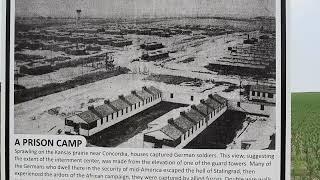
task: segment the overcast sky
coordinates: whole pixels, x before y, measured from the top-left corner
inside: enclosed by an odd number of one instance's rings
[[[141,16],[149,16],[153,17],[158,16],[174,16],[197,15],[221,15],[246,17],[261,16],[273,16],[275,12],[275,0],[16,0],[16,14],[19,16],[28,16],[39,15],[43,16],[74,17],[76,9],[81,9],[84,16],[99,17],[115,17],[124,16],[128,17]]]
[[[319,23],[320,13],[319,9],[320,5],[320,0],[290,0],[289,5],[290,9],[288,9],[288,23],[287,34],[288,55],[287,60],[289,65],[290,75],[290,85],[293,91],[316,91],[320,92],[320,25]]]

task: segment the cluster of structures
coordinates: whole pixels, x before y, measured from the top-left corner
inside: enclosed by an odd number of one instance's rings
[[[113,27],[113,30],[106,30],[106,32],[117,34],[123,34],[121,35],[127,34],[148,35],[150,35],[162,37],[170,37],[176,35],[190,35],[197,31],[201,32],[201,34],[211,36],[215,36],[227,34],[233,32],[233,30],[213,26],[209,25],[192,25],[186,24],[188,25],[180,25],[168,26],[160,25],[156,26],[136,25],[129,26],[123,27]]]
[[[233,30],[229,30],[222,28],[218,28],[220,27],[212,28],[213,27],[206,29],[205,30],[202,34],[205,35],[212,36],[216,36],[228,34],[235,32]]]
[[[145,43],[139,46],[143,49],[148,50],[155,50],[163,48],[165,46],[161,43],[155,42],[148,42],[150,43]]]
[[[199,51],[195,48],[189,50],[185,46],[211,48],[210,43],[217,43],[216,39],[210,36],[227,35],[217,39],[229,38],[229,42],[234,41],[234,37],[240,37],[241,43],[223,50],[225,55],[217,57],[218,60],[210,62],[207,68],[224,74],[234,74],[242,76],[270,78],[275,77],[276,60],[275,55],[275,37],[268,32],[259,32],[260,36],[243,39],[242,35],[234,34],[236,27],[224,25],[216,26],[207,24],[199,25],[172,25],[168,23],[150,22],[144,23],[119,23],[111,23],[101,20],[100,26],[97,22],[81,23],[81,10],[76,10],[76,22],[74,26],[69,23],[38,29],[33,28],[16,30],[15,51],[15,64],[18,75],[38,75],[52,72],[61,68],[82,66],[82,68],[72,68],[75,72],[70,78],[68,74],[62,71],[56,73],[65,73],[68,79],[75,77],[82,80],[91,71],[95,80],[99,73],[108,74],[102,77],[108,78],[116,64],[130,68],[123,59],[132,57],[133,61],[162,61],[166,63],[185,56],[182,52],[185,48],[186,54],[197,54],[189,61],[202,60],[207,54],[207,58],[213,54],[222,54],[209,51]],[[237,111],[256,116],[270,117],[275,110],[276,96],[275,87],[264,85],[252,85],[244,91],[247,97],[241,97],[242,88],[240,83],[239,99],[227,99],[217,94],[210,94],[216,91],[208,89],[199,93],[182,93],[177,90],[170,92],[152,86],[133,91],[126,95],[120,95],[114,100],[106,100],[100,105],[89,106],[85,111],[76,113],[72,112],[72,116],[64,117],[65,133],[81,135],[89,138],[99,136],[106,130],[112,132],[112,126],[117,128],[116,124],[121,125],[127,121],[130,126],[134,116],[148,109],[153,112],[152,107],[156,108],[164,103],[174,103],[188,107],[180,111],[174,106],[175,117],[167,112],[161,112],[165,114],[155,120],[151,119],[144,121],[143,138],[143,146],[151,148],[183,148],[212,124],[216,120],[225,120],[223,115],[228,111]],[[107,71],[100,71],[100,66],[94,67],[94,63],[104,66]],[[90,66],[87,74],[83,74],[83,66]],[[160,119],[161,123],[151,127],[150,124]],[[142,62],[141,64],[156,65],[160,63]],[[173,84],[179,89],[182,83]],[[115,64],[113,55],[117,56]],[[171,71],[168,67],[164,72]],[[148,122],[149,129],[145,127]],[[210,81],[210,86],[215,82]],[[170,49],[165,47],[174,46]]]
[[[105,100],[104,104],[96,107],[90,106],[87,111],[65,118],[66,132],[79,134],[85,136],[90,136],[107,128],[128,118],[160,102],[162,97],[160,90],[152,86],[148,87],[144,87],[139,91],[132,91],[131,94],[124,96],[120,95],[118,99],[110,102],[110,100]]]
[[[229,47],[228,50],[230,52],[229,56],[220,58],[215,62],[210,63],[207,68],[212,69],[221,72],[225,74],[252,75],[254,76],[273,77],[275,76],[276,61],[275,54],[276,49],[275,48],[275,38],[265,35],[258,38],[260,39],[255,38],[251,38],[245,39],[243,44],[233,47]],[[267,36],[268,38],[264,37]]]
[[[16,51],[27,49],[33,51],[31,50],[36,50],[52,52],[51,54],[62,54],[53,58],[48,58],[44,57],[41,59],[35,59],[28,61],[22,60],[22,62],[18,61],[17,68],[19,73],[24,74],[42,74],[51,72],[58,69],[62,67],[67,67],[79,65],[83,65],[89,63],[99,61],[103,61],[103,58],[100,58],[106,53],[101,52],[103,46],[107,45],[108,46],[121,47],[131,45],[132,41],[124,39],[123,37],[118,36],[110,38],[94,35],[82,34],[67,32],[61,32],[49,30],[43,30],[45,31],[40,31],[18,32],[17,34],[16,47],[15,45]],[[25,56],[28,56],[28,54],[21,54]],[[74,56],[79,56],[78,58],[74,58]],[[84,57],[83,55],[88,55]],[[17,53],[14,55],[18,55]]]
[[[167,26],[169,27],[153,26],[137,25],[131,26],[130,25],[126,27],[114,27],[112,28],[119,29],[118,32],[120,34],[130,34],[145,35],[149,35],[163,37],[170,37],[172,36],[181,34],[188,35],[192,34],[192,30],[189,29],[184,27],[179,27]]]
[[[153,148],[182,148],[184,147],[195,138],[216,120],[224,117],[223,114],[228,110],[241,112],[249,116],[253,115],[253,116],[265,118],[274,118],[275,104],[275,87],[264,85],[251,85],[250,87],[248,99],[238,101],[224,98],[217,94],[209,94],[207,99],[201,99],[199,104],[194,105],[195,102],[190,103],[189,110],[180,112],[180,116],[176,118],[170,118],[166,119],[160,118],[156,125],[150,123],[151,130],[144,134],[144,147]],[[255,140],[250,143],[246,141],[246,147],[258,142]],[[275,135],[273,133],[270,137]]]
[[[23,64],[19,67],[19,73],[23,74],[36,75],[44,74],[52,72],[61,68],[69,67],[73,67],[79,65],[84,65],[84,64],[101,62],[105,61],[107,67],[107,63],[111,61],[109,60],[113,57],[107,53],[106,54],[96,55],[89,57],[85,57],[73,60],[69,58],[64,57],[60,57],[47,59],[41,59],[33,61],[28,62]]]
[[[100,32],[88,33],[91,31],[78,32],[74,32],[74,30],[65,30],[33,30],[26,32],[18,32],[16,37],[20,39],[16,43],[15,50],[25,49],[29,49],[34,50],[39,49],[57,51],[62,51],[68,54],[73,55],[85,55],[90,53],[86,51],[100,51],[102,46],[107,45],[117,47],[122,47],[127,46],[132,44],[132,40],[129,40],[120,35],[114,36],[109,36]]]
[[[156,120],[151,122],[148,130],[143,135],[143,147],[154,148],[183,148],[215,121],[224,117],[224,113],[228,110],[242,112],[246,114],[268,118],[274,113],[275,101],[275,91],[274,87],[262,85],[252,85],[250,88],[250,93],[247,101],[241,101],[229,100],[217,94],[209,94],[205,100],[201,96],[197,97],[193,94],[186,94],[166,92],[152,86],[148,87],[142,87],[142,90],[137,91],[133,91],[128,95],[119,95],[115,101],[105,100],[103,105],[95,106],[89,106],[86,111],[65,118],[65,132],[68,134],[77,134],[89,137],[137,114],[164,101],[169,102],[189,104],[187,108],[179,112],[179,117],[165,114],[157,119],[161,119],[160,123]]]
[[[142,54],[141,58],[142,60],[151,61],[161,60],[169,57],[169,52],[161,49],[165,47],[162,43],[155,42],[151,42],[149,43],[145,43],[140,45],[141,48],[145,50],[147,50]]]
[[[21,29],[17,28],[16,32],[15,49],[16,52],[25,50],[36,51],[51,51],[51,54],[62,54],[58,57],[68,57],[74,59],[75,56],[90,56],[110,48],[120,48],[132,45],[133,41],[127,35],[131,34],[152,36],[169,37],[177,35],[192,35],[192,38],[196,39],[200,34],[201,37],[210,36],[214,36],[226,34],[233,32],[233,30],[223,28],[209,25],[179,25],[151,24],[147,23],[135,24],[130,23],[126,24],[118,24],[92,25],[86,23],[82,23],[81,15],[82,11],[80,9],[76,11],[76,16],[75,25],[64,25],[41,28]],[[42,59],[35,62],[21,63],[16,64],[18,71],[22,70],[20,74],[41,74],[51,72],[61,66],[55,64],[65,64],[61,60],[57,61],[51,58],[50,61]],[[150,42],[139,45],[144,51],[141,57],[142,60],[151,61],[162,60],[169,57],[169,52],[163,48],[166,47],[160,42]]]
[[[179,117],[174,119],[172,118],[167,120],[167,124],[166,124],[161,127],[156,128],[156,130],[152,130],[144,135],[144,146],[152,148],[182,148],[209,126],[213,122],[221,116],[227,109],[227,100],[219,95],[215,94],[214,95],[210,94],[206,100],[200,100],[200,104],[196,105],[191,105],[191,109],[185,113],[185,111],[181,112]]]
[[[169,52],[161,50],[157,50],[153,51],[149,51],[141,56],[142,61],[143,60],[150,61],[162,60],[160,59],[168,58],[169,56]]]

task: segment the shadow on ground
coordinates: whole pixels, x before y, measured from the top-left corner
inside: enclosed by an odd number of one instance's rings
[[[147,129],[147,125],[151,122],[172,110],[181,107],[185,107],[188,105],[168,102],[160,102],[160,103],[141,112],[106,129],[86,139],[89,143],[95,146],[108,147],[114,147],[128,140],[144,130]]]

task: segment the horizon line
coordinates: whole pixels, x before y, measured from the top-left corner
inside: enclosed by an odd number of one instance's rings
[[[224,18],[241,19],[245,19],[264,18],[270,18],[274,19],[276,17],[274,16],[268,15],[270,16],[254,16],[248,17],[250,16],[244,16],[240,17],[236,15],[211,15],[213,16],[207,15],[197,15],[179,16],[165,16],[151,17],[146,15],[146,16],[135,17],[123,16],[125,17],[117,16],[103,17],[85,16],[82,17],[83,19],[86,18],[104,19],[111,18],[122,18],[126,19],[131,18],[131,19],[140,18],[150,18],[148,19],[157,18]],[[19,18],[50,18],[74,18],[76,17],[70,16],[51,16],[33,15],[17,15],[14,17]]]

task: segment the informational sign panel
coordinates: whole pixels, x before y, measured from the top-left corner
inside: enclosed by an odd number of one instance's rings
[[[8,2],[7,50],[9,54],[6,63],[6,95],[5,143],[6,179],[77,179],[170,180],[272,180],[283,179],[285,174],[285,94],[286,89],[284,35],[285,19],[281,18],[284,8],[280,1],[268,0],[225,0],[221,1],[173,0],[74,0],[62,1],[40,0],[17,0]]]

